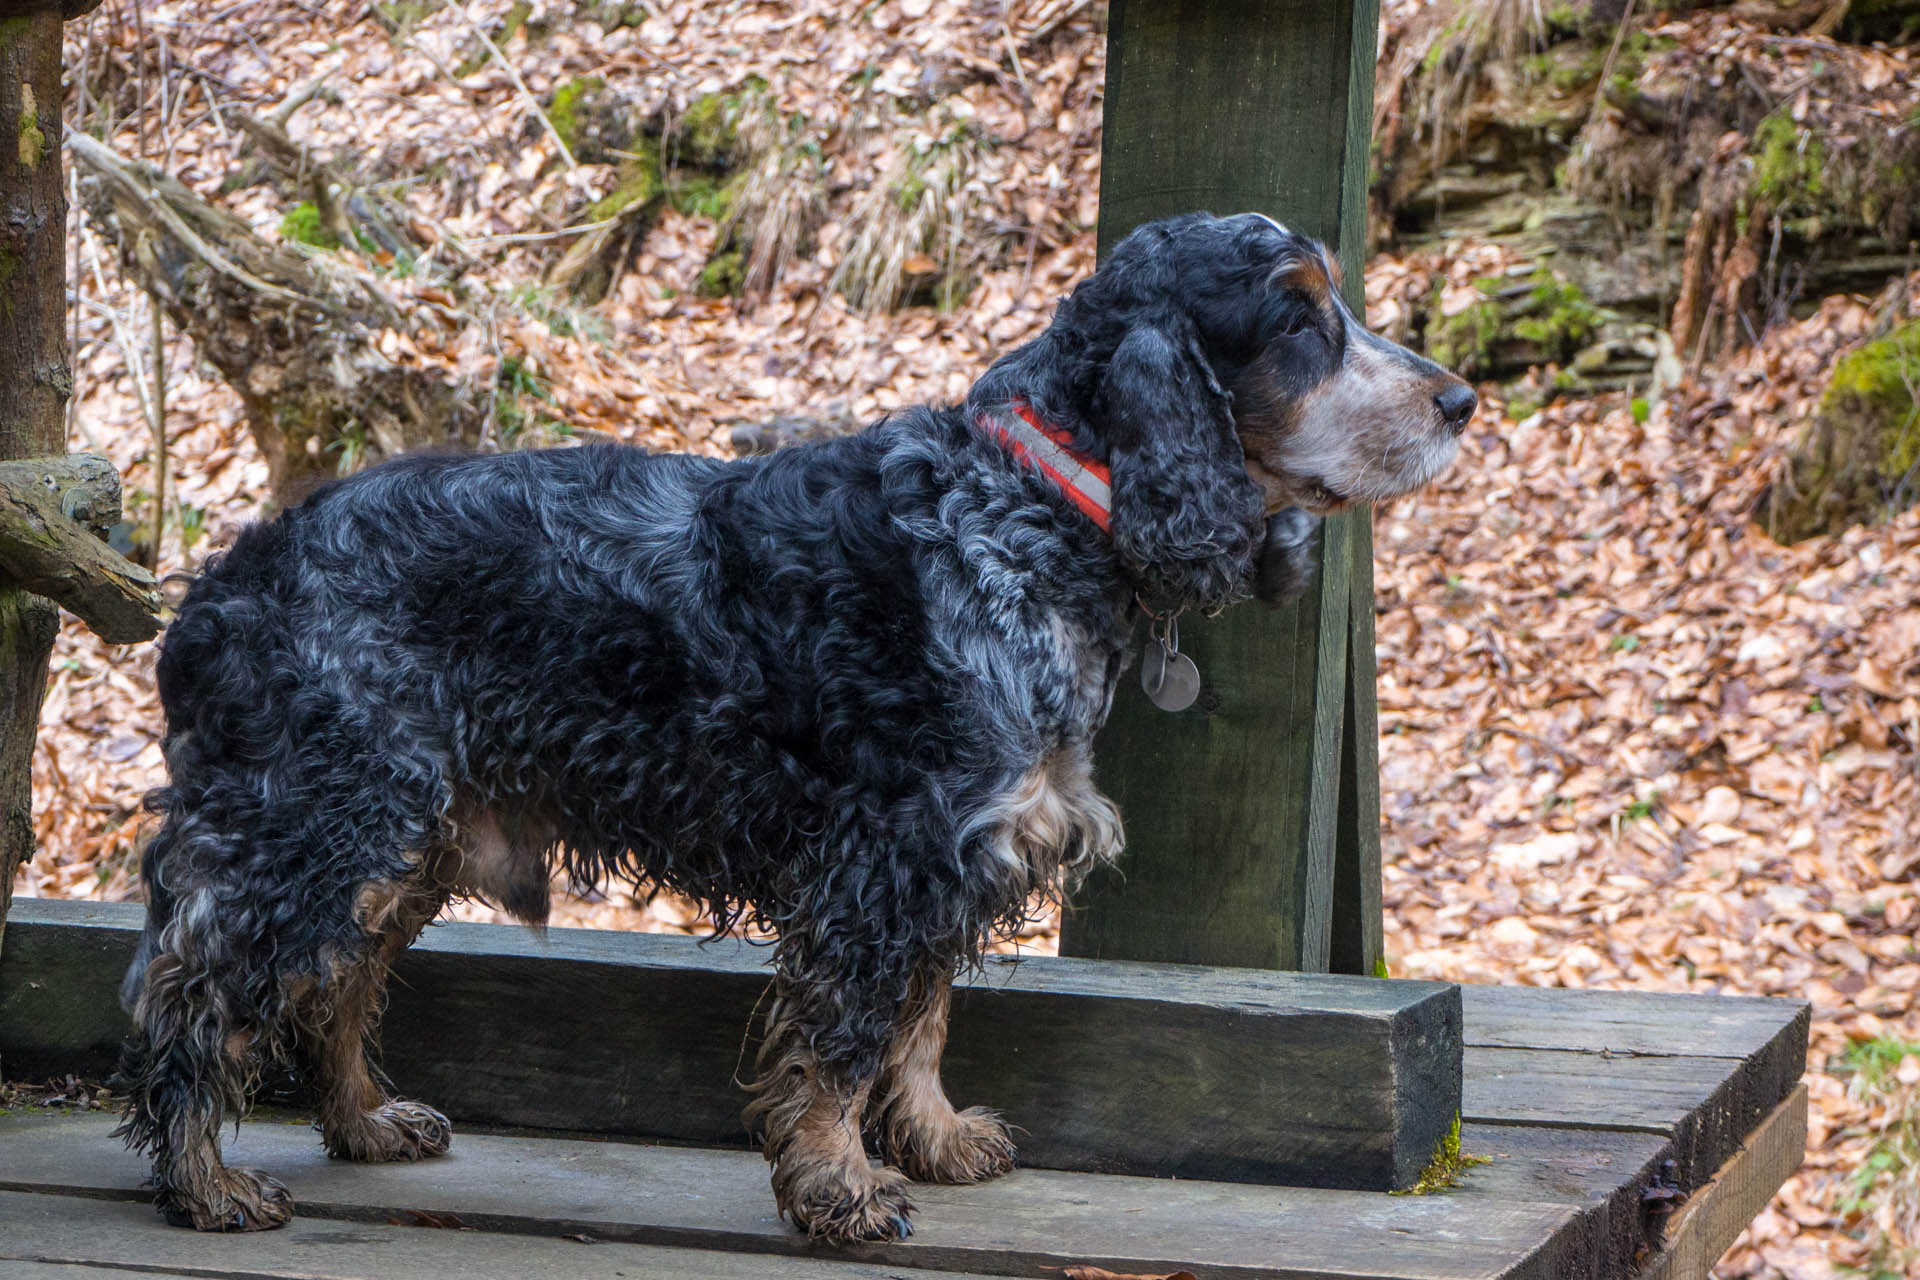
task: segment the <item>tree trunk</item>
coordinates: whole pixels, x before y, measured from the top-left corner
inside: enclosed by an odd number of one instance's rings
[[[64,453],[64,413],[73,384],[65,342],[65,207],[60,168],[60,85],[61,13],[52,8],[31,16],[0,18],[0,297],[0,440],[0,460]],[[34,851],[30,771],[49,658],[59,623],[51,602],[0,581],[0,944],[16,870]]]

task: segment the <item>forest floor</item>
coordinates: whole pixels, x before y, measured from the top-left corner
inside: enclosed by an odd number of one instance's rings
[[[1376,510],[1377,608],[1387,940],[1393,974],[1467,981],[1792,996],[1814,1002],[1809,1159],[1718,1269],[1721,1276],[1812,1278],[1898,1267],[1920,1221],[1920,1176],[1897,1152],[1920,1088],[1920,889],[1920,514],[1784,548],[1752,524],[1752,507],[1805,422],[1835,356],[1920,306],[1920,274],[1872,296],[1837,296],[1649,403],[1618,396],[1555,403],[1517,422],[1487,397],[1455,467],[1434,487]],[[905,403],[956,398],[993,356],[1039,332],[1058,298],[1093,266],[1103,54],[1099,7],[1062,0],[1012,5],[1005,21],[961,0],[891,0],[844,19],[824,0],[792,5],[535,5],[510,27],[506,3],[469,4],[526,88],[480,48],[456,9],[414,3],[397,29],[367,8],[266,0],[238,24],[213,4],[180,1],[69,24],[69,68],[86,68],[88,120],[125,154],[143,154],[273,236],[288,210],[269,184],[232,185],[247,162],[225,106],[264,113],[301,83],[323,77],[326,93],[294,117],[294,135],[394,180],[421,221],[474,257],[467,283],[493,300],[494,334],[418,358],[478,362],[502,343],[537,390],[543,418],[654,445],[726,454],[729,425],[800,412],[865,420]],[[822,214],[809,248],[756,297],[701,297],[698,278],[723,228],[698,212],[660,211],[604,302],[577,308],[539,285],[588,205],[618,180],[613,164],[566,167],[526,105],[585,75],[621,82],[675,110],[758,75],[822,143]],[[163,781],[151,646],[107,647],[70,622],[59,639],[35,771],[39,854],[18,879],[23,895],[136,898],[141,794]],[[957,166],[951,215],[979,251],[958,306],[864,313],[828,285],[863,213],[859,193],[957,129],[982,145]],[[166,436],[176,480],[161,570],[188,570],[262,509],[266,474],[234,393],[176,336],[166,351]],[[71,445],[115,458],[136,515],[151,498],[150,444],[135,379],[147,306],[76,214],[77,402]],[[1372,319],[1434,286],[1466,290],[1490,265],[1463,243],[1436,257],[1377,256],[1366,273]],[[701,932],[684,903],[612,892],[559,900],[556,924]],[[1018,945],[1051,950],[1044,922]]]

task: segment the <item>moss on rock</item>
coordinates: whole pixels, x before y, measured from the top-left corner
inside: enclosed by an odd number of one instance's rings
[[[570,152],[578,153],[581,140],[580,126],[582,101],[605,88],[605,81],[596,75],[566,81],[555,88],[547,112],[550,122]]]
[[[1825,191],[1825,150],[1819,139],[1801,128],[1783,112],[1777,112],[1767,117],[1754,131],[1751,151],[1754,158],[1753,191],[1779,212],[1819,213]]]
[[[283,216],[280,226],[281,237],[288,241],[328,250],[340,248],[340,240],[326,227],[316,203],[309,201],[296,205]]]
[[[743,290],[745,279],[745,254],[736,247],[717,254],[699,272],[696,283],[696,293],[706,297],[737,296]]]
[[[643,139],[636,144],[632,158],[623,161],[617,171],[617,184],[613,190],[590,207],[587,215],[590,221],[598,221],[616,216],[630,209],[650,203],[661,195],[665,189],[658,144],[653,139]]]
[[[1501,330],[1502,310],[1499,302],[1491,297],[1483,297],[1451,315],[1442,314],[1439,307],[1439,287],[1436,286],[1434,303],[1425,338],[1426,353],[1434,361],[1466,377],[1473,377],[1486,371],[1490,364],[1493,345]]]
[[[1763,497],[1760,517],[1774,538],[1789,542],[1892,516],[1920,499],[1920,404],[1920,321],[1911,321],[1836,361],[1816,416],[1792,458],[1786,478]]]

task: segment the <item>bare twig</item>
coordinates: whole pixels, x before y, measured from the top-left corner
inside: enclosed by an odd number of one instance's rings
[[[153,379],[150,424],[152,439],[151,467],[154,483],[153,507],[147,568],[158,566],[163,533],[168,471],[168,452],[165,425],[165,340],[163,308],[159,296],[149,293],[149,304],[151,319],[152,365]]]
[[[538,119],[554,142],[567,168],[573,170],[579,167],[569,148],[548,115],[531,92],[517,70],[467,12],[464,1],[449,4],[449,8],[481,43],[491,58],[504,70],[522,98],[525,105]]]
[[[1590,127],[1606,98],[1605,89],[1611,77],[1617,56],[1624,38],[1630,27],[1637,0],[1627,0],[1611,45],[1603,63],[1586,124]]]

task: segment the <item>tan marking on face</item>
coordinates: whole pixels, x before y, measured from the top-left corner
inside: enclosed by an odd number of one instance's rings
[[[1297,290],[1307,295],[1315,306],[1324,312],[1331,310],[1334,286],[1325,263],[1317,255],[1303,254],[1287,261],[1276,275],[1275,282],[1279,287]]]

